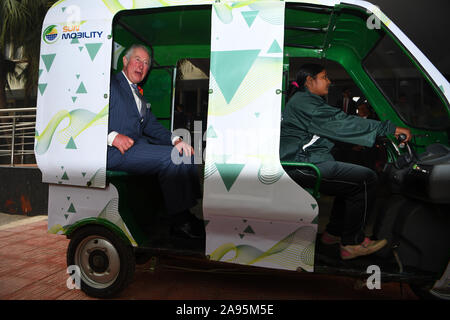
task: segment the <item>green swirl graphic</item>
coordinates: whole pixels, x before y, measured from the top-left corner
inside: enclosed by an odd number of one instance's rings
[[[57,233],[61,232],[61,234],[65,234],[66,230],[66,228],[65,228],[61,225],[59,224],[55,224],[57,225],[53,225],[50,229],[49,227],[48,233],[51,234],[59,234]]]
[[[67,144],[71,138],[74,138],[87,129],[92,126],[107,123],[107,120],[109,104],[108,104],[97,114],[96,114],[84,109],[76,109],[71,111],[63,110],[54,115],[42,133],[36,136],[35,152],[40,155],[44,154],[48,149],[53,139],[56,130],[59,125],[65,118],[69,118],[69,125],[65,128],[61,130],[56,134],[57,138],[60,143]]]
[[[284,171],[279,163],[269,162],[271,163],[262,163],[258,171],[258,178],[261,183],[268,185],[272,184],[276,182],[281,178],[284,173]]]
[[[218,17],[222,23],[227,24],[231,23],[233,19],[232,10],[232,9],[229,5],[225,4],[217,4],[213,6],[216,13]]]
[[[133,9],[149,8],[164,7],[182,5],[209,4],[211,4],[214,0],[133,0],[132,6],[130,8],[126,7],[118,0],[102,0],[105,6],[114,14],[122,10]]]
[[[217,167],[215,165],[214,161],[207,161],[205,162],[204,173],[204,179],[206,179],[210,177],[212,175],[217,171]]]
[[[99,168],[91,178],[88,183],[88,186],[93,187],[103,187],[105,183],[106,177],[106,168]]]
[[[128,230],[126,226],[119,213],[119,200],[118,198],[114,198],[109,201],[105,207],[100,213],[98,217],[109,221],[121,229],[130,241],[133,246],[137,246],[137,244]]]
[[[258,16],[260,18],[264,21],[272,25],[282,25],[284,21],[284,11],[280,10],[273,10],[273,2],[255,2],[248,5],[253,10],[259,11]]]
[[[314,262],[314,247],[316,231],[312,226],[302,226],[265,252],[249,245],[235,245],[232,243],[227,243],[220,246],[210,255],[211,260],[231,262],[240,264],[251,265],[263,261],[277,264],[287,269],[294,270],[300,267],[311,272]],[[230,253],[235,255],[233,257],[223,260],[225,256]]]
[[[133,246],[137,246],[137,244],[127,228],[119,213],[119,198],[112,198],[107,204],[101,212],[99,213],[98,218],[107,220],[115,225],[122,230]],[[71,225],[63,226],[60,224],[56,224],[49,228],[48,233],[52,234],[56,234],[60,233],[64,234]]]

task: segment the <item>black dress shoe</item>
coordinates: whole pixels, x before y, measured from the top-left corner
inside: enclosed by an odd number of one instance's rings
[[[189,239],[201,239],[205,238],[205,229],[203,221],[198,219],[192,214],[187,210],[183,215],[174,221],[171,226],[171,235]]]
[[[205,233],[203,225],[201,226],[196,225],[198,224],[193,223],[190,221],[185,221],[187,222],[180,223],[176,223],[171,226],[171,235],[178,237],[180,237],[190,239],[202,239],[205,237]]]

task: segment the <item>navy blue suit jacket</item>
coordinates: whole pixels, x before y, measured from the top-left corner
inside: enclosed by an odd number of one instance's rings
[[[140,116],[130,85],[122,72],[111,77],[110,90],[109,124],[108,133],[114,131],[127,136],[134,140],[134,144],[141,143],[147,143],[159,145],[167,145],[172,146],[171,139],[172,135],[170,131],[160,124],[152,113],[149,108],[144,107],[146,111],[144,117]],[[107,168],[113,168],[123,161],[123,157],[119,150],[115,147],[108,146],[107,155]]]

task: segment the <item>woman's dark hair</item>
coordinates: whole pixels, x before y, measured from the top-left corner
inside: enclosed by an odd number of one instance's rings
[[[301,66],[296,75],[296,81],[298,85],[300,90],[304,90],[305,85],[307,77],[310,76],[314,79],[318,74],[324,70],[325,70],[325,67],[319,64],[309,63]]]
[[[313,78],[317,76],[321,72],[326,68],[319,64],[309,63],[307,64],[303,64],[299,69],[296,75],[296,81],[289,84],[288,92],[286,102],[297,92],[305,90],[305,85],[307,77],[310,76]]]

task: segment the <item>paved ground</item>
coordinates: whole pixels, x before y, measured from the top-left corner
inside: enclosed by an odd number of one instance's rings
[[[382,290],[354,289],[358,282],[351,278],[340,276],[328,276],[313,274],[276,275],[264,274],[229,274],[193,271],[189,261],[165,258],[160,260],[155,271],[151,271],[149,264],[137,266],[133,283],[116,298],[121,300],[136,299],[171,300],[200,300],[239,299],[245,300],[274,299],[280,300],[323,299],[362,299],[366,300],[379,299],[412,300],[417,299],[407,284],[391,283],[382,283]],[[53,300],[92,299],[79,290],[69,290],[66,285],[67,277],[65,255],[69,241],[64,236],[47,234],[47,221],[45,215],[12,222],[0,227],[0,300],[34,299]]]

